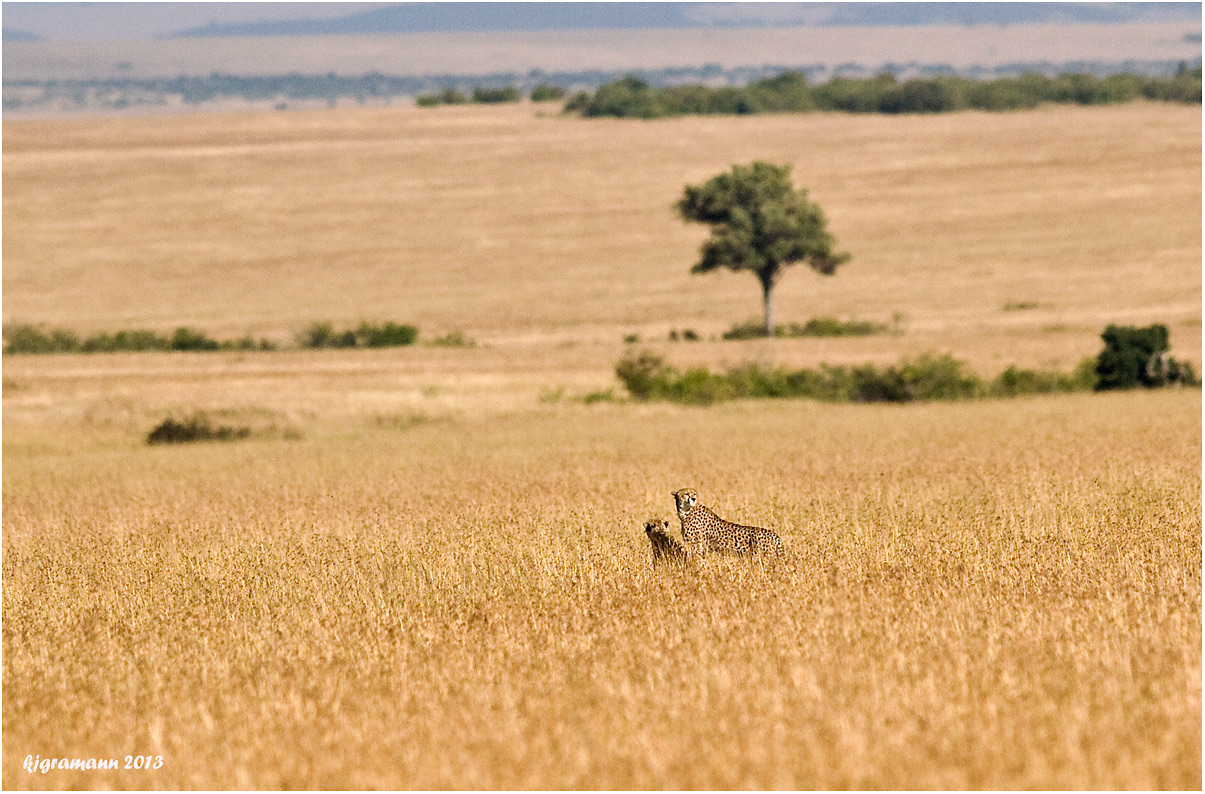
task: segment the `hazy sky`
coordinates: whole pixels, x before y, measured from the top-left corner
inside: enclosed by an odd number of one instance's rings
[[[266,2],[228,3],[214,2],[155,3],[107,2],[75,3],[40,3],[4,2],[0,8],[4,28],[24,30],[50,40],[97,40],[131,38],[152,38],[211,23],[241,23],[265,20],[312,19],[339,17],[384,6],[390,3],[352,2],[278,3]]]

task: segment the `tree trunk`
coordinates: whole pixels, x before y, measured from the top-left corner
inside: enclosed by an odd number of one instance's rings
[[[764,313],[764,317],[765,325],[764,329],[766,337],[773,337],[775,334],[775,328],[772,307],[771,294],[773,287],[773,278],[762,278],[761,281],[763,289]]]

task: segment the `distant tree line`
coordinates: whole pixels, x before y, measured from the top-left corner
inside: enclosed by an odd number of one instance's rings
[[[1045,62],[963,70],[958,77],[950,67],[916,64],[887,64],[876,77],[858,65],[723,67],[714,65],[642,71],[627,75],[621,71],[546,72],[541,70],[470,75],[303,74],[182,76],[174,78],[136,78],[131,76],[83,80],[3,80],[3,109],[11,110],[46,106],[113,109],[162,105],[175,101],[190,105],[232,100],[272,102],[285,107],[291,102],[386,102],[417,97],[426,105],[513,101],[525,96],[535,101],[561,101],[574,89],[570,110],[586,114],[652,117],[690,113],[731,113],[836,110],[859,112],[930,112],[977,107],[993,110],[1031,107],[1042,102],[1078,102],[1086,104],[1125,101],[1142,96],[1169,101],[1200,103],[1201,70],[1185,64],[1150,62],[1050,64]],[[133,68],[124,61],[119,69]]]
[[[353,100],[360,103],[377,102],[403,97],[435,98],[429,104],[454,104],[471,101],[480,102],[518,101],[524,93],[515,84],[515,75],[491,75],[477,78],[478,82],[465,85],[465,80],[457,76],[434,77],[392,76],[374,72],[361,75],[322,74],[244,75],[212,74],[207,76],[160,79],[123,78],[92,80],[30,81],[4,81],[4,108],[10,110],[56,103],[82,107],[91,105],[118,109],[139,105],[163,105],[173,98],[189,106],[228,100],[290,102]],[[535,101],[564,98],[565,89],[542,83],[534,86],[530,93]]]
[[[586,117],[657,118],[682,115],[830,111],[857,113],[934,113],[967,110],[1003,111],[1025,109],[1048,103],[1088,105],[1116,104],[1141,99],[1200,104],[1202,95],[1202,70],[1183,68],[1173,77],[1151,77],[1128,73],[1099,77],[1084,72],[1051,77],[1037,72],[982,81],[951,75],[912,78],[901,81],[888,72],[871,78],[836,77],[813,86],[802,72],[790,71],[740,87],[730,86],[713,87],[701,84],[655,87],[639,76],[630,75],[599,87],[594,93],[580,92],[566,103],[566,112],[576,112]]]
[[[520,90],[512,84],[504,87],[489,87],[475,86],[469,95],[454,87],[447,87],[437,92],[419,95],[416,99],[416,104],[421,107],[432,107],[442,105],[455,105],[471,103],[482,104],[495,104],[521,101],[522,97]],[[567,92],[563,87],[540,82],[530,91],[529,98],[535,102],[557,101],[564,98]]]

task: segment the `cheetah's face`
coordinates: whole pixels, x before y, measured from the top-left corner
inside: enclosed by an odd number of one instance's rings
[[[662,519],[652,519],[646,522],[645,532],[656,531],[668,532],[670,526],[669,521]]]
[[[697,494],[694,489],[687,488],[678,490],[672,494],[675,500],[677,511],[680,517],[686,515],[697,503],[698,499]]]

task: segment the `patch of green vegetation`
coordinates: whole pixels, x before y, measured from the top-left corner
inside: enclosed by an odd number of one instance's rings
[[[377,348],[403,346],[414,344],[418,338],[418,327],[388,322],[377,324],[363,322],[354,330],[336,330],[331,322],[318,322],[307,327],[297,338],[298,343],[302,348],[316,349],[339,348]]]
[[[1142,99],[1200,105],[1202,94],[1202,69],[1181,69],[1175,76],[1163,78],[1124,73],[1100,77],[1087,73],[1063,74],[1053,78],[1037,72],[985,81],[948,75],[900,80],[888,72],[871,78],[835,77],[824,83],[811,85],[803,74],[792,70],[742,87],[694,85],[653,86],[639,76],[629,75],[601,86],[592,94],[582,92],[566,103],[565,111],[589,117],[654,118],[687,115],[833,111],[853,113],[922,114],[967,110],[1000,111],[1027,109],[1046,103],[1088,105],[1116,104]]]
[[[76,333],[63,329],[45,330],[37,326],[27,324],[5,327],[4,334],[6,341],[2,352],[9,354],[86,353],[111,352],[186,351],[249,350],[273,350],[276,345],[265,339],[256,340],[248,336],[236,340],[218,341],[190,327],[180,326],[168,337],[149,330],[120,330],[114,333],[102,332],[82,340]]]
[[[230,441],[250,438],[251,432],[250,427],[238,427],[222,425],[214,425],[204,414],[198,414],[180,421],[169,417],[151,430],[146,439],[148,445],[189,443],[209,441]]]
[[[892,332],[893,326],[888,324],[850,319],[843,321],[833,317],[815,317],[803,324],[793,323],[776,325],[774,337],[781,338],[823,337],[847,337],[871,335]],[[764,326],[760,321],[750,320],[734,326],[722,334],[723,340],[736,341],[766,338]]]
[[[546,388],[542,389],[539,395],[539,402],[545,404],[552,404],[560,402],[563,398],[565,393],[565,387],[561,386],[556,388]]]
[[[441,337],[437,337],[426,342],[427,345],[439,347],[466,348],[475,348],[477,344],[475,340],[467,336],[462,331],[453,331]]]
[[[1098,379],[1095,388],[1099,390],[1127,389],[1140,387],[1151,388],[1173,385],[1200,386],[1201,382],[1190,364],[1165,355],[1170,348],[1168,328],[1160,323],[1143,328],[1109,325],[1101,335],[1105,347],[1096,359],[1095,370]]]
[[[949,354],[928,353],[885,368],[869,364],[848,367],[822,364],[818,367],[793,370],[782,367],[770,369],[750,362],[717,374],[702,366],[680,372],[650,350],[627,356],[616,365],[616,374],[634,400],[661,400],[705,406],[722,400],[760,398],[801,398],[832,402],[901,402],[972,399],[1172,385],[1200,387],[1201,382],[1190,364],[1164,355],[1169,348],[1167,327],[1159,325],[1142,328],[1110,326],[1101,334],[1106,346],[1097,357],[1084,357],[1071,373],[1010,367],[986,381]]]
[[[561,86],[545,83],[540,83],[532,88],[530,95],[531,101],[536,102],[558,101],[564,99],[567,92],[565,88]]]
[[[1091,358],[1070,374],[1010,368],[987,383],[951,355],[928,353],[893,366],[881,367],[870,364],[848,367],[822,364],[818,367],[793,370],[782,367],[771,369],[750,363],[716,373],[702,367],[679,371],[654,354],[646,351],[619,361],[615,372],[634,400],[664,400],[702,406],[729,399],[775,398],[801,398],[832,402],[902,402],[969,399],[1090,390],[1096,385]]]
[[[616,399],[613,389],[607,389],[587,393],[582,397],[582,401],[587,405],[602,402],[614,402]]]

